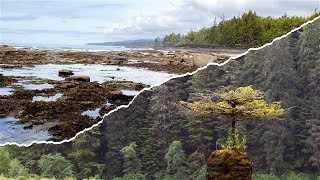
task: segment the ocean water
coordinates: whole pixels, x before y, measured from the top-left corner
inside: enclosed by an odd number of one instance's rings
[[[137,51],[142,50],[140,51],[147,50],[153,50],[153,48],[132,48],[121,46],[107,46],[87,45],[71,45],[51,44],[36,44],[15,43],[11,44],[5,44],[18,48],[28,48],[44,50],[62,50],[71,51],[69,50],[76,51]]]
[[[36,65],[32,67],[28,67],[8,69],[4,69],[0,68],[0,72],[6,76],[31,76],[35,78],[58,80],[63,80],[63,77],[58,76],[58,71],[61,69],[72,69],[75,75],[86,75],[90,77],[91,81],[96,81],[101,83],[112,80],[126,80],[136,82],[140,82],[149,85],[158,84],[176,75],[163,72],[156,72],[141,68],[129,67],[124,67],[100,64],[69,64],[65,65],[51,64],[46,64],[44,65]],[[31,129],[23,129],[24,125],[20,125],[14,124],[19,120],[13,117],[4,117],[0,119],[0,144],[7,142],[29,143],[35,140],[38,141],[45,141],[52,137],[47,131],[48,128],[53,126],[55,124],[47,123],[43,125],[35,126]],[[36,89],[53,88],[53,85],[46,83],[38,83],[34,84],[32,80],[21,80],[11,85],[0,88],[0,95],[11,95],[16,90],[13,88],[19,86],[20,88],[34,90]],[[49,97],[35,96],[32,101],[54,101],[63,96],[62,94],[58,94]],[[83,116],[87,115],[93,118],[100,116],[101,106],[99,108],[82,112]],[[136,95],[139,91],[123,90],[124,94],[132,96]],[[105,106],[111,105],[110,103],[106,103]]]
[[[25,144],[30,143],[35,140],[46,140],[52,137],[47,131],[47,129],[55,125],[56,124],[55,122],[51,122],[41,125],[35,126],[34,128],[30,129],[24,129],[24,125],[20,125],[14,124],[19,120],[13,117],[3,117],[5,118],[0,118],[0,144],[3,144],[8,142],[27,143]]]
[[[140,82],[149,85],[157,84],[169,78],[174,76],[176,74],[171,74],[163,72],[159,72],[148,70],[143,68],[127,67],[123,67],[111,65],[97,64],[66,64],[62,65],[56,64],[47,64],[43,65],[35,65],[32,67],[27,67],[11,69],[4,69],[0,68],[0,73],[6,76],[31,76],[35,78],[49,79],[56,80],[62,80],[66,78],[58,76],[58,71],[62,69],[68,69],[73,71],[75,75],[85,75],[89,76],[92,82],[96,81],[100,83],[107,81],[114,80],[126,80],[136,82]],[[14,85],[20,85],[27,89],[33,90],[35,89],[52,88],[53,86],[49,84],[31,84],[27,80],[23,81],[20,81]]]

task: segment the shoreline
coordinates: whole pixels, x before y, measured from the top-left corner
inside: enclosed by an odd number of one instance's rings
[[[100,66],[105,67],[110,66],[115,70],[100,69],[101,74],[104,71],[116,73],[121,73],[123,68],[136,69],[138,74],[148,70],[153,74],[164,72],[168,74],[182,74],[193,71],[211,62],[221,63],[230,58],[230,56],[223,54],[219,54],[203,49],[202,51],[196,50],[191,51],[185,50],[171,50],[117,51],[102,51],[96,52],[61,50],[36,50],[28,48],[15,48],[11,46],[6,46],[0,45],[0,79],[4,83],[0,84],[0,88],[10,88],[3,91],[8,91],[14,88],[14,93],[0,95],[0,118],[13,118],[17,119],[17,123],[25,126],[22,128],[32,130],[39,129],[39,126],[48,127],[47,132],[54,138],[48,140],[61,140],[72,137],[78,132],[91,126],[101,120],[102,115],[121,105],[128,104],[134,96],[124,93],[135,93],[132,91],[139,91],[151,84],[145,84],[119,78],[110,77],[109,79],[102,82],[90,81],[88,74],[84,73],[82,77],[76,77],[72,76],[59,79],[33,77],[33,75],[20,74],[3,75],[4,70],[17,72],[30,69],[36,69],[40,72],[39,66],[43,66],[44,70],[42,73],[49,73],[49,67],[54,66],[68,67],[77,66]],[[85,115],[93,113],[97,116],[93,118]],[[42,89],[32,89],[36,86],[42,87]],[[31,87],[31,89],[23,89],[24,86]],[[59,97],[52,101],[48,101],[55,97]],[[156,78],[149,75],[148,79]],[[58,69],[55,69],[54,73],[58,73]],[[34,101],[35,97],[41,101]],[[93,72],[99,72],[98,68]]]

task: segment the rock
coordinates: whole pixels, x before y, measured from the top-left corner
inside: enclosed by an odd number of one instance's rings
[[[119,91],[123,89],[132,90],[134,90],[139,91],[148,86],[142,83],[137,83],[130,81],[109,81],[102,83],[101,86],[109,90],[110,91]]]
[[[90,77],[85,75],[81,75],[83,76],[71,76],[65,79],[68,81],[72,81],[85,82],[90,82]]]
[[[73,71],[72,70],[62,69],[58,71],[60,77],[61,76],[69,76],[74,75]]]
[[[117,90],[118,91],[110,91],[109,94],[114,95],[122,95],[122,92]]]
[[[65,83],[58,86],[58,87],[62,89],[68,89],[76,87],[76,84],[72,83]]]
[[[236,179],[247,180],[251,180],[252,170],[253,165],[251,160],[250,160],[246,154],[238,150],[225,149],[223,150],[217,150],[212,153],[207,163],[207,165],[206,180],[227,179],[231,179],[229,180]]]
[[[197,67],[201,67],[205,66],[210,63],[217,62],[217,56],[215,56],[207,54],[195,54],[192,59],[193,60],[193,64]]]

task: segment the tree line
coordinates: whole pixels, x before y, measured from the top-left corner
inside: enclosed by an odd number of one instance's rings
[[[300,26],[304,23],[320,15],[319,11],[315,10],[313,14],[309,17],[293,16],[284,15],[276,18],[270,17],[262,17],[257,15],[256,12],[250,10],[238,17],[234,17],[230,19],[226,20],[222,17],[219,24],[215,18],[213,25],[207,28],[205,27],[197,31],[191,31],[185,35],[173,32],[171,34],[167,35],[161,40],[159,37],[155,39],[155,45],[172,46],[198,46],[217,47],[221,46],[230,47],[257,47],[272,41],[274,39],[283,35]]]

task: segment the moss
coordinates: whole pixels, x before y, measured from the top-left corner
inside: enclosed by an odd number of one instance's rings
[[[213,152],[210,157],[207,164],[207,174],[206,176],[207,180],[249,180],[251,179],[252,171],[252,161],[248,158],[246,154],[237,150],[226,149],[224,150],[218,150]]]

